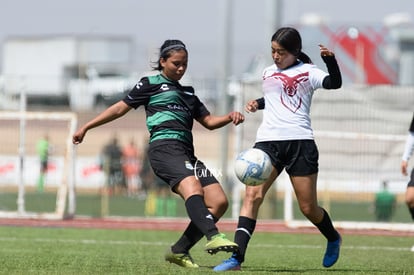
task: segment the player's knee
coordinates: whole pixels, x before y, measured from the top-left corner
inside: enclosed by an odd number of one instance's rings
[[[414,198],[406,198],[405,202],[408,207],[410,208],[414,208]]]
[[[304,216],[312,220],[318,214],[319,214],[318,208],[313,206],[314,205],[308,204],[302,204],[301,206],[300,204],[300,209]]]
[[[223,194],[218,193],[215,197],[209,196],[205,196],[205,201],[206,205],[210,211],[215,217],[220,218],[227,210],[229,206],[229,203],[227,198],[223,192]]]
[[[405,195],[405,200],[406,204],[410,207],[414,207],[414,187],[410,186],[408,186]]]
[[[414,193],[407,193],[405,197],[405,202],[408,207],[413,208],[414,208]]]
[[[227,210],[229,203],[226,196],[224,195],[222,196],[217,196],[210,204],[215,206],[216,207],[220,209],[224,209]]]
[[[218,207],[219,211],[217,212],[221,213],[222,216],[227,210],[229,206],[228,200],[226,199],[224,200],[223,200],[218,203]]]

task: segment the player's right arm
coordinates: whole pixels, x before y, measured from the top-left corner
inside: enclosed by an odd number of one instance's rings
[[[403,160],[401,163],[401,171],[404,176],[407,176],[408,174],[407,169],[408,165],[408,161]]]
[[[112,105],[105,110],[97,116],[85,124],[80,128],[76,132],[73,136],[72,141],[74,144],[78,144],[82,142],[85,135],[87,131],[91,129],[107,123],[116,119],[122,116],[133,108],[128,105],[122,100]]]
[[[263,96],[262,98],[257,98],[259,99],[252,100],[247,103],[245,107],[246,112],[250,113],[251,112],[256,112],[258,110],[264,109],[265,105],[265,101]]]

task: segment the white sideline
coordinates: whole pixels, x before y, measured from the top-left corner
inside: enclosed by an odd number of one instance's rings
[[[124,245],[133,246],[139,245],[144,246],[167,246],[171,243],[161,242],[137,241],[104,240],[90,239],[60,239],[38,238],[30,239],[32,238],[0,237],[0,242],[36,242],[45,243],[50,242],[67,243],[92,244],[90,245],[99,244]],[[319,249],[324,248],[324,246],[318,245],[309,245],[287,244],[261,244],[253,243],[248,246],[260,248],[261,247],[283,249]],[[373,246],[361,246],[345,245],[341,248],[356,250],[372,250],[379,251],[377,250],[390,251],[410,251],[410,247]]]
[[[341,221],[333,222],[334,226],[338,228],[356,230],[382,230],[399,231],[414,232],[414,223],[395,223],[389,222],[391,223],[379,222],[363,222]],[[316,227],[308,221],[302,220],[304,221],[295,220],[290,221],[286,221],[286,225],[291,228]]]
[[[14,219],[18,218],[29,219],[34,219],[53,220],[62,220],[63,217],[62,214],[54,213],[46,213],[28,212],[8,211],[0,211],[0,218],[7,218]]]

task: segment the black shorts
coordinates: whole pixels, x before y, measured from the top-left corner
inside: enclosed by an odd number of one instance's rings
[[[407,185],[407,187],[414,187],[414,169],[412,169],[411,173],[410,180]]]
[[[177,142],[154,146],[149,148],[149,159],[152,167],[155,174],[167,183],[173,191],[175,186],[184,179],[189,176],[196,176],[203,187],[218,182],[217,180],[211,171],[207,169],[203,162],[202,162],[195,157],[193,151],[187,147],[184,143],[178,142]]]
[[[254,145],[254,147],[262,150],[268,154],[271,159],[273,167],[275,167],[279,174],[285,169],[288,174],[292,176],[304,176],[314,174],[318,172],[318,163],[319,153],[314,140],[289,140],[285,141],[275,141],[259,142]]]

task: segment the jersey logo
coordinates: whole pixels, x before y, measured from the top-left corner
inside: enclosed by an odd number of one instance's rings
[[[308,77],[309,73],[305,71],[305,73],[300,74],[290,77],[282,73],[276,73],[271,76],[275,79],[279,80],[282,84],[283,91],[281,94],[281,101],[284,106],[294,113],[301,107],[302,101],[302,94],[300,90],[298,93],[298,88],[301,84],[309,81]]]
[[[190,170],[194,170],[194,168],[192,164],[188,161],[185,161],[185,165],[186,169]]]
[[[169,90],[169,88],[167,84],[162,84],[160,88],[161,90],[165,91]]]
[[[175,110],[184,111],[188,111],[188,108],[184,107],[186,106],[182,106],[177,104],[169,104],[168,103],[167,108],[174,111]]]
[[[136,84],[136,89],[140,89],[141,86],[142,88],[143,84],[141,81]]]

